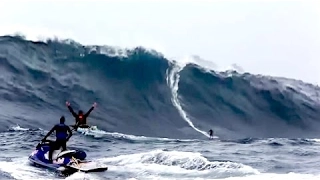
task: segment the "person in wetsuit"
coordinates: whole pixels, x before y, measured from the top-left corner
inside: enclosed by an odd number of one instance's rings
[[[50,136],[53,132],[54,130],[56,133],[56,141],[54,142],[52,142],[49,152],[49,160],[52,164],[52,155],[54,150],[60,149],[61,146],[64,152],[65,149],[66,151],[66,143],[72,135],[72,132],[68,125],[65,125],[65,118],[63,115],[60,119],[60,123],[55,125],[47,134],[42,140],[43,141],[45,141],[48,136]]]
[[[74,125],[74,129],[76,129],[80,126],[81,127],[88,127],[87,122],[87,118],[92,111],[96,106],[96,103],[94,103],[90,109],[89,109],[87,113],[83,114],[83,111],[81,110],[78,111],[78,114],[76,114],[70,105],[70,104],[67,100],[66,104],[69,110],[75,118],[76,124]]]
[[[213,130],[211,128],[209,131],[210,138],[213,138]]]

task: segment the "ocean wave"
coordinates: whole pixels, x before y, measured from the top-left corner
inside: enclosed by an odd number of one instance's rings
[[[191,63],[181,64],[174,60],[166,58],[160,53],[140,47],[133,49],[121,49],[108,46],[85,46],[71,40],[60,41],[51,39],[44,42],[34,42],[11,36],[0,37],[1,91],[2,111],[4,126],[3,131],[15,124],[19,124],[32,129],[40,128],[47,129],[52,127],[61,115],[65,115],[69,124],[75,123],[64,104],[66,100],[70,101],[74,109],[88,110],[92,102],[97,102],[98,106],[91,114],[88,120],[89,124],[97,125],[103,131],[121,133],[110,135],[116,137],[134,140],[150,137],[174,139],[208,139],[208,130],[213,129],[216,136],[222,139],[235,138],[239,139],[251,137],[256,138],[270,137],[305,138],[316,138],[319,134],[319,123],[318,118],[320,114],[318,91],[319,87],[299,81],[291,79],[241,73],[234,71],[219,72]],[[136,137],[125,136],[120,134],[130,134]],[[17,110],[21,112],[19,116],[15,115]]]

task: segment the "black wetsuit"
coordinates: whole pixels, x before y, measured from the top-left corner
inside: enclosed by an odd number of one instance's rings
[[[210,129],[209,132],[210,137],[213,137],[213,130]]]
[[[50,131],[44,139],[45,139],[54,131],[56,131],[56,141],[51,144],[51,147],[49,153],[49,160],[52,161],[52,154],[54,150],[60,149],[61,146],[63,149],[63,151],[66,150],[66,143],[71,136],[72,136],[72,132],[68,125],[63,124],[65,123],[61,123],[56,125],[50,130]],[[69,136],[68,134],[67,132],[69,132]]]
[[[94,108],[95,107],[91,107],[88,112],[82,115],[78,114],[75,113],[71,106],[68,106],[69,111],[70,111],[75,118],[77,126],[86,125],[87,123],[87,118]]]

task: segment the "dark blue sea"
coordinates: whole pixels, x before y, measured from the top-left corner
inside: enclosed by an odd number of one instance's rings
[[[39,42],[30,41],[18,36],[1,36],[0,44],[0,179],[115,179],[171,179],[188,179],[192,180],[211,179],[240,180],[285,180],[311,180],[320,179],[320,118],[319,87],[299,80],[231,71],[220,72],[207,69],[195,64],[182,64],[174,59],[168,59],[160,52],[139,47],[132,49],[121,49],[109,46],[84,45],[69,39],[65,40],[51,39]],[[87,152],[87,158],[107,165],[109,169],[105,172],[91,173],[78,172],[66,177],[49,170],[34,166],[28,162],[28,156],[34,149],[37,144],[52,127],[59,122],[60,116],[65,116],[68,126],[76,122],[64,103],[69,100],[73,109],[87,111],[95,101],[98,105],[88,117],[88,124],[96,126],[100,129],[99,133],[74,133],[67,145],[71,148],[78,148]],[[215,139],[209,139],[208,134],[209,128],[214,131]]]

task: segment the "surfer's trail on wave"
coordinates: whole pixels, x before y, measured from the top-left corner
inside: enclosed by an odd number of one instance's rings
[[[258,75],[246,73],[240,74],[234,71],[218,72],[209,70],[192,63],[181,65],[172,59],[168,60],[160,53],[140,47],[133,49],[118,49],[107,46],[85,46],[71,40],[48,40],[44,42],[31,42],[20,37],[2,36],[0,40],[0,66],[1,70],[0,79],[1,120],[3,124],[0,130],[5,131],[10,127],[18,124],[22,127],[34,129],[38,128],[49,129],[62,115],[66,116],[68,125],[75,122],[65,106],[65,101],[69,100],[76,111],[80,108],[85,111],[89,109],[91,104],[96,101],[99,105],[90,116],[89,122],[97,126],[105,132],[114,132],[139,136],[184,139],[207,139],[207,133],[209,129],[213,129],[219,138],[262,137],[311,137],[319,135],[318,127],[320,124],[318,118],[320,114],[318,96],[319,87],[296,80]]]

